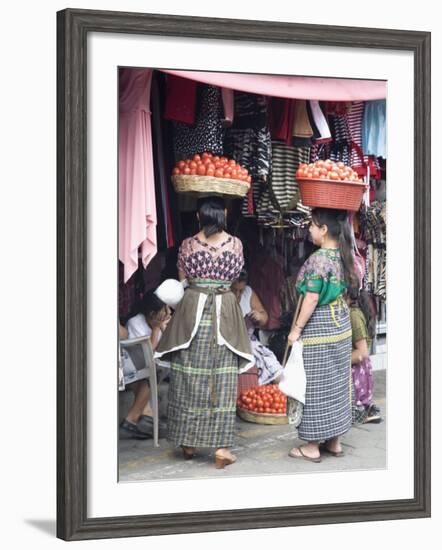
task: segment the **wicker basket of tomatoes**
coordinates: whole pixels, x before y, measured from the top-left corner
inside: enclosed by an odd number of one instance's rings
[[[327,160],[319,160],[314,163],[308,164],[301,164],[296,173],[296,179],[298,183],[300,191],[302,203],[306,206],[349,210],[352,211],[357,211],[361,204],[364,193],[367,187],[365,183],[361,180],[356,172],[350,167],[346,166],[341,162],[334,162],[329,159]]]
[[[251,183],[251,178],[247,169],[238,164],[235,160],[205,152],[201,155],[197,154],[191,159],[178,161],[175,166],[172,173],[172,182],[177,193],[213,193],[225,195],[243,197],[248,193]]]
[[[281,392],[276,384],[271,384],[263,386],[255,386],[241,393],[237,401],[237,415],[245,421],[262,424],[275,425],[288,424],[287,409],[287,396]]]

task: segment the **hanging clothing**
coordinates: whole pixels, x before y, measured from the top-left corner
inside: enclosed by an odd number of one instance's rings
[[[268,102],[266,97],[238,91],[234,92],[234,119],[232,127],[226,130],[224,145],[225,155],[233,159],[248,170],[252,178],[252,185],[248,194],[242,202],[242,214],[246,216],[254,214],[256,205],[261,193],[262,184],[267,180],[271,166],[271,138],[267,123]]]
[[[311,138],[313,135],[313,130],[310,123],[307,110],[307,104],[306,100],[295,100],[293,122],[292,135],[296,137],[303,138]]]
[[[362,122],[364,111],[364,102],[353,102],[347,114],[347,120],[351,145],[351,152],[350,165],[353,169],[364,166],[364,158],[362,152]]]
[[[151,120],[149,107],[152,69],[119,69],[119,181],[118,190],[119,204],[119,259],[124,265],[124,281],[128,280],[138,267],[138,250],[141,246],[141,259],[145,269],[157,251],[157,241],[156,228],[157,220],[152,148]]]
[[[221,89],[207,85],[198,85],[198,112],[195,125],[191,126],[174,121],[174,149],[176,161],[191,158],[198,153],[211,152],[215,155],[223,155],[223,141],[224,131],[222,123]]]
[[[164,112],[164,118],[192,126],[195,122],[196,116],[197,82],[190,79],[168,74],[166,78],[166,96]]]
[[[316,137],[315,142],[317,144],[324,143],[328,142],[332,140],[331,135],[330,129],[328,125],[327,121],[318,101],[314,100],[309,100],[308,104],[314,123],[319,133],[319,137]]]
[[[299,189],[296,181],[294,175],[296,171],[301,163],[308,163],[310,154],[308,147],[298,147],[288,146],[279,142],[272,142],[272,164],[271,175],[269,181],[269,188],[280,210],[295,209],[300,200]]]
[[[226,88],[222,88],[221,90],[223,109],[223,115],[222,122],[224,127],[229,127],[233,124],[234,116],[234,90]]]
[[[386,100],[377,100],[375,101],[367,101],[365,104],[365,109],[363,118],[362,133],[362,146],[365,154],[386,158]]]
[[[292,131],[293,127],[293,121],[295,100],[291,99],[275,97],[271,97],[269,101],[269,128],[272,140],[277,140],[285,142],[288,145],[292,145],[292,139],[293,135]]]

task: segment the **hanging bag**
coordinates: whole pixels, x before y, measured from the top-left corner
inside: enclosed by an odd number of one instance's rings
[[[299,338],[292,346],[287,343],[283,361],[283,370],[279,380],[279,387],[282,392],[287,395],[287,414],[289,423],[297,427],[300,423],[302,418],[303,408],[305,402],[306,380],[303,361],[303,346],[302,342]],[[294,318],[296,324],[304,297],[300,296],[297,306]],[[291,347],[290,355],[288,352]]]

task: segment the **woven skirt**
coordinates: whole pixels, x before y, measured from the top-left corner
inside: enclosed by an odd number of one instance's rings
[[[351,327],[348,306],[340,299],[337,303],[317,307],[302,333],[304,367],[307,381],[305,403],[302,420],[298,428],[298,434],[301,439],[308,441],[317,441],[326,440],[344,434],[350,429],[352,421],[352,400],[351,357],[352,346]]]
[[[211,312],[213,296],[208,296],[197,332],[187,349],[180,350],[171,354],[168,412],[168,440],[177,445],[196,447],[232,447],[234,442],[237,387],[239,364],[238,356],[223,345],[211,344],[212,326]]]

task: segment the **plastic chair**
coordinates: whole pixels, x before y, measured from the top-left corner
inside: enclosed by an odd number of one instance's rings
[[[143,367],[148,369],[151,395],[151,402],[153,414],[153,432],[154,446],[159,448],[159,418],[158,395],[157,369],[151,344],[148,336],[144,336],[136,338],[120,340],[120,345],[122,349],[126,349],[131,356],[130,350],[136,346],[140,346],[142,350],[144,364]]]

